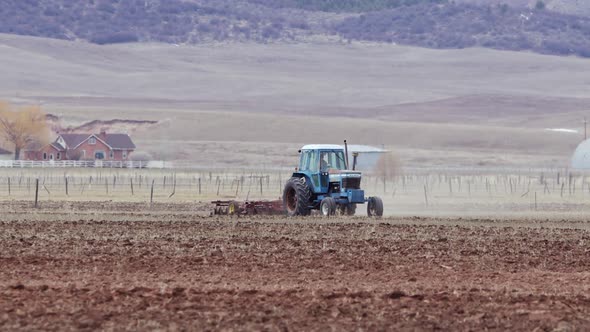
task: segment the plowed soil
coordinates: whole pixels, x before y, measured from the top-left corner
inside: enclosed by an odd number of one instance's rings
[[[590,234],[586,221],[529,220],[389,219],[376,220],[363,218],[302,219],[270,218],[221,218],[208,216],[209,206],[196,204],[156,205],[101,203],[46,203],[41,209],[33,210],[25,202],[0,203],[0,330],[319,330],[524,330],[583,330],[590,326]]]

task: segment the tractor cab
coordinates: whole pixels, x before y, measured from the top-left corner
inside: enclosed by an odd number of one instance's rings
[[[348,164],[346,148],[339,145],[316,144],[303,146],[300,150],[300,159],[299,166],[285,187],[283,195],[283,203],[288,215],[308,215],[312,209],[319,209],[325,215],[333,214],[337,209],[341,212],[350,215],[355,214],[356,204],[362,204],[374,198],[365,199],[364,191],[360,188],[362,172],[348,170]],[[382,215],[382,203],[381,210],[374,213],[376,215]]]
[[[301,150],[300,165],[299,163],[298,174],[302,175],[309,179],[309,184],[313,192],[317,194],[328,192],[330,185],[330,177],[334,182],[339,175],[346,171],[347,167],[344,149],[340,146],[336,145],[306,145]]]

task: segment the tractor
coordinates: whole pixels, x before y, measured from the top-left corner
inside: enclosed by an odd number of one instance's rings
[[[355,215],[357,204],[367,203],[367,215],[379,217],[383,215],[383,201],[378,197],[365,197],[365,192],[361,188],[361,172],[355,170],[357,154],[354,154],[352,171],[348,166],[348,147],[345,140],[344,148],[339,145],[328,145],[324,144],[306,145],[299,150],[300,154],[299,166],[285,185],[283,193],[283,207],[288,216],[305,216],[310,215],[312,210],[319,210],[322,216],[329,216],[334,215],[338,212],[343,215]]]

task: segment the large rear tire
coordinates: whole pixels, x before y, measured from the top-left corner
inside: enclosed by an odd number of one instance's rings
[[[367,208],[367,215],[370,217],[379,217],[383,216],[383,204],[382,200],[378,197],[370,197],[368,201]]]
[[[283,207],[288,216],[306,216],[310,214],[310,209],[311,191],[304,178],[292,177],[285,185],[283,193]]]

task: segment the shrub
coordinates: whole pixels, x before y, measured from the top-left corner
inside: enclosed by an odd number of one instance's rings
[[[199,23],[197,27],[197,31],[201,33],[210,33],[212,31],[212,27],[209,24],[205,23]]]
[[[542,43],[542,49],[552,54],[563,55],[571,54],[572,50],[570,46],[566,41],[558,40],[547,40]]]
[[[276,27],[270,26],[266,26],[262,31],[262,37],[265,39],[278,39],[280,36],[280,31],[275,28]]]
[[[112,4],[108,3],[105,2],[98,5],[97,5],[96,9],[99,11],[105,12],[111,14],[113,14],[116,10],[114,6]]]
[[[123,32],[111,33],[107,32],[105,33],[99,34],[91,38],[90,41],[97,44],[101,45],[108,44],[125,43],[136,42],[140,40],[135,33],[131,32]]]

